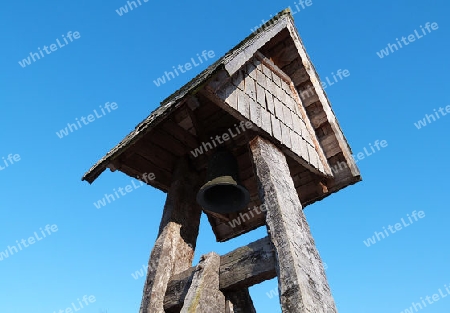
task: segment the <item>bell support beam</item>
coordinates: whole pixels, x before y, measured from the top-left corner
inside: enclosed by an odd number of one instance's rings
[[[171,277],[190,268],[192,264],[200,222],[201,210],[195,199],[196,192],[200,185],[198,174],[190,168],[187,160],[183,158],[179,160],[175,170],[170,188],[168,192],[158,236],[150,257],[148,271],[141,304],[140,313],[165,313],[163,306],[166,289]]]
[[[337,312],[326,277],[322,262],[315,245],[290,173],[286,158],[282,152],[271,143],[259,137],[255,137],[250,143],[258,180],[260,196],[267,209],[266,214],[266,222],[270,238],[275,248],[277,260],[276,268],[278,279],[280,301],[283,313],[333,313]]]

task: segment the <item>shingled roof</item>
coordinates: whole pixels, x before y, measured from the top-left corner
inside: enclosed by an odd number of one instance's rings
[[[192,159],[189,151],[198,145],[209,131],[214,130],[218,117],[228,125],[241,121],[248,121],[257,124],[255,135],[262,136],[274,142],[288,157],[293,179],[302,201],[305,206],[361,180],[359,171],[355,164],[352,153],[329,102],[317,73],[309,57],[299,36],[289,9],[281,12],[246,38],[222,57],[169,97],[118,144],[85,173],[81,180],[91,183],[107,168],[113,171],[119,170],[130,176],[139,178],[143,171],[159,171],[158,180],[146,183],[166,192],[170,185],[174,160],[186,155],[190,156],[198,171],[205,171],[206,164],[205,160]],[[296,144],[295,136],[286,142],[280,135],[270,130],[270,126],[250,117],[249,112],[241,111],[226,98],[227,87],[237,92],[239,87],[233,84],[237,77],[243,74],[250,83],[256,74],[249,72],[249,67],[255,69],[255,64],[262,64],[256,71],[267,70],[277,77],[273,83],[280,79],[283,83],[273,86],[274,90],[264,89],[275,96],[282,88],[290,94],[287,89],[293,88],[288,102],[294,97],[300,106],[293,109],[292,103],[280,103],[275,108],[283,111],[290,105],[290,112],[297,111],[306,126],[309,135],[305,137],[309,145],[306,152]],[[251,164],[245,155],[245,144],[247,139],[241,138],[241,142],[234,146],[235,152],[242,156],[244,171],[251,175]],[[284,115],[273,111],[273,118],[289,127]],[[299,134],[305,131],[290,127],[290,131]],[[201,116],[200,126],[195,124],[196,114]],[[168,148],[167,143],[172,143],[172,147]],[[208,120],[202,118],[216,116]]]
[[[192,151],[220,132],[242,122],[251,122],[253,127],[225,144],[238,161],[241,183],[250,192],[250,202],[248,208],[261,205],[257,178],[255,174],[253,160],[249,147],[250,140],[256,136],[267,139],[284,153],[296,189],[303,207],[307,206],[361,180],[361,176],[353,158],[350,148],[336,118],[319,78],[299,36],[289,9],[279,13],[218,60],[169,97],[118,144],[85,173],[81,180],[91,183],[108,168],[112,171],[118,170],[142,181],[143,173],[154,173],[156,178],[146,183],[164,192],[168,191],[172,183],[175,166],[181,158],[188,157],[193,170],[202,177],[206,176],[208,160],[213,152],[209,151],[194,157]],[[221,214],[205,211],[218,241],[225,241],[263,225],[265,221],[264,216],[258,215],[236,227],[231,227],[228,222],[236,218],[240,212]]]
[[[213,64],[203,71],[181,88],[161,102],[160,106],[155,110],[144,120],[136,126],[134,130],[127,135],[117,146],[112,149],[85,173],[81,180],[91,183],[104,171],[108,168],[109,163],[117,157],[138,139],[144,135],[173,110],[176,108],[179,101],[189,94],[194,93],[198,89],[219,70],[224,69],[228,71],[230,75],[237,70],[236,64],[242,64],[252,56],[247,53],[246,49],[251,46],[255,40],[270,33],[275,34],[277,30],[282,28],[285,24],[280,22],[292,19],[291,10],[286,8],[271,19],[233,48]]]

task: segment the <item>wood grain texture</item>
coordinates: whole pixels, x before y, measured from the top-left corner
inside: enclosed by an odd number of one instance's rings
[[[271,119],[271,115],[267,110],[261,109],[261,128],[265,131],[270,135],[272,135]]]
[[[265,237],[246,246],[237,249],[221,257],[220,282],[220,290],[236,290],[249,287],[253,285],[275,277],[275,261],[276,263],[273,247],[268,237]]]
[[[238,110],[245,118],[250,119],[250,114],[249,99],[247,94],[240,90],[237,90],[238,102]]]
[[[226,298],[226,308],[225,313],[256,313],[248,288],[243,289],[234,291],[229,291],[224,293]]]
[[[280,124],[281,128],[282,140],[282,142],[284,145],[290,149],[292,148],[292,145],[290,137],[290,130],[282,121]]]
[[[273,95],[267,90],[265,91],[266,97],[266,106],[268,111],[272,114],[276,113],[275,112]]]
[[[257,103],[255,98],[253,98],[249,97],[250,117],[251,121],[261,128],[262,124],[261,123],[261,108],[260,104]]]
[[[149,268],[144,287],[143,296],[140,309],[140,313],[164,313],[163,304],[167,286],[172,276],[181,272],[191,267],[194,254],[200,221],[201,209],[195,199],[196,192],[199,186],[198,175],[190,170],[188,163],[185,159],[181,159],[178,163],[174,175],[174,179],[168,194],[159,230],[159,234],[151,254],[149,262]]]
[[[290,173],[286,159],[282,152],[271,143],[257,136],[250,144],[260,184],[260,196],[267,208],[266,220],[270,238],[274,245],[276,251],[278,263],[276,267],[279,280],[280,301],[283,313],[332,313],[337,312],[326,278],[322,262],[316,248]]]
[[[225,313],[225,297],[219,289],[219,279],[220,257],[217,253],[211,252],[201,257],[200,263],[196,266],[192,280],[192,282],[180,313]]]
[[[282,142],[282,138],[280,121],[273,115],[271,115],[272,127],[272,133],[275,138],[281,142]]]
[[[265,110],[266,105],[265,96],[265,90],[261,84],[257,83],[256,85],[257,97],[257,101]]]
[[[236,91],[237,87],[230,82],[227,82],[222,88],[217,91],[217,96],[225,102],[231,107],[236,110],[238,109],[237,104],[237,95]]]

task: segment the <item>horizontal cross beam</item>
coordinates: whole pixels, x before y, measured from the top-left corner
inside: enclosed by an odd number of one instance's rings
[[[262,282],[276,277],[276,271],[275,267],[276,263],[275,251],[269,237],[265,237],[246,246],[241,247],[220,257],[220,267],[219,282],[221,291],[238,290],[249,287]],[[187,293],[191,284],[194,273],[195,267],[191,268],[171,277],[170,281],[167,288],[164,301],[164,310],[169,313],[179,311],[183,305]]]

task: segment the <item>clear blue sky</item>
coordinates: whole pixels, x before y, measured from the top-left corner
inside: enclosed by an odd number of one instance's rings
[[[18,241],[34,236],[35,243],[0,261],[0,313],[51,313],[71,306],[85,295],[96,297],[80,312],[138,313],[145,278],[134,279],[131,274],[146,264],[155,239],[166,194],[148,187],[137,189],[99,210],[92,204],[116,188],[128,185],[131,179],[119,172],[106,172],[92,185],[80,181],[84,172],[115,145],[168,96],[250,34],[250,30],[286,7],[295,5],[295,1],[232,1],[148,2],[121,16],[115,11],[126,4],[126,0],[96,1],[28,1],[6,1],[0,14],[0,40],[3,47],[0,60],[0,167],[0,251],[4,252]],[[340,313],[400,313],[412,305],[450,285],[449,252],[446,232],[450,218],[448,195],[450,117],[433,111],[450,105],[448,92],[449,46],[449,4],[443,0],[357,1],[312,0],[312,4],[294,15],[296,25],[322,81],[340,69],[350,71],[350,76],[325,89],[354,153],[362,152],[377,140],[387,140],[388,146],[358,162],[364,181],[307,208],[305,212],[323,260],[328,266],[327,276]],[[201,255],[212,250],[222,254],[267,235],[264,228],[223,244],[216,243],[207,220],[203,218],[195,263]],[[158,87],[152,82],[178,64],[184,64],[204,50],[214,50],[215,58]],[[275,279],[250,288],[258,312],[280,312],[278,300],[265,295],[278,286]],[[412,224],[367,247],[363,241],[411,216],[413,211],[423,211],[425,216]],[[84,116],[95,113],[101,117],[59,139],[55,133]],[[446,313],[450,312],[450,300],[448,296],[422,308],[421,312]],[[409,34],[413,41],[380,59],[377,53]],[[50,53],[23,67],[18,63],[45,46]],[[437,120],[419,128],[414,125],[427,114],[441,114]],[[424,37],[421,29],[427,22],[439,24]],[[99,109],[107,102],[118,104],[115,110]],[[58,231],[45,231],[44,226],[56,224]],[[78,33],[67,40],[69,31]],[[43,238],[40,228],[48,235]]]

